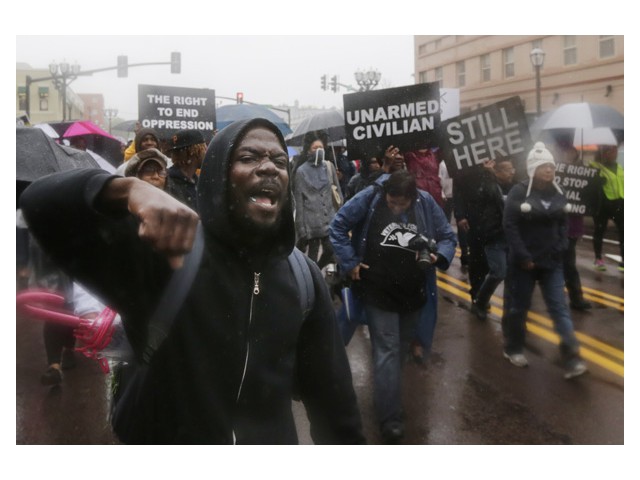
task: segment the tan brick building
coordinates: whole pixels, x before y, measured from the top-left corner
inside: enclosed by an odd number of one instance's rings
[[[517,36],[511,35],[493,36],[471,35],[427,35],[414,37],[415,73],[416,83],[439,81],[441,87],[460,89],[460,106],[461,113],[494,103],[512,96],[520,96],[525,105],[525,110],[532,118],[537,114],[536,83],[536,72],[530,58],[531,51],[537,47],[544,52],[544,63],[540,70],[540,105],[542,114],[565,103],[587,102],[611,106],[624,114],[624,37],[609,35],[535,35]]]

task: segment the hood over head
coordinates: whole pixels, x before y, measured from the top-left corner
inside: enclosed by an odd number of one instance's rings
[[[155,129],[149,128],[141,128],[137,133],[134,140],[135,148],[136,152],[140,152],[142,149],[141,144],[142,140],[146,135],[150,134],[154,137],[159,149],[160,145],[160,139]]]
[[[214,136],[208,147],[202,166],[198,182],[197,191],[198,212],[206,232],[227,244],[234,244],[242,240],[238,231],[231,222],[228,194],[229,185],[229,174],[232,153],[248,131],[258,128],[264,128],[274,133],[286,153],[287,148],[282,134],[275,124],[263,118],[255,118],[237,121],[227,126]],[[291,191],[291,169],[288,165],[289,179],[287,189],[287,203],[282,207],[280,224],[276,242],[278,248],[288,255],[292,250],[295,243],[295,232],[293,212],[293,197]]]

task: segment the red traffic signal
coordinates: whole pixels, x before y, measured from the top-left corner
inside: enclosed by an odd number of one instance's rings
[[[236,96],[237,104],[242,104],[243,102],[243,92],[237,92]]]

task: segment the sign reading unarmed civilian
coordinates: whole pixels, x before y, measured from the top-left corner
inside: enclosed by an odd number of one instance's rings
[[[441,156],[445,161],[449,174],[452,178],[461,171],[481,165],[486,161],[500,157],[510,157],[517,171],[516,178],[521,178],[526,171],[526,157],[531,147],[531,140],[524,109],[519,97],[513,97],[483,108],[477,109],[446,121],[441,126],[442,151]]]
[[[571,207],[570,213],[582,215],[592,215],[591,206],[593,197],[597,192],[600,187],[600,183],[598,179],[599,174],[598,169],[582,165],[576,165],[564,163],[557,163],[555,180],[564,193]]]
[[[200,131],[208,144],[216,127],[215,104],[215,91],[210,89],[198,89],[177,87],[146,85],[139,85],[138,90],[139,118],[143,127],[155,129],[162,138],[168,138],[177,131],[187,129]]]
[[[436,134],[440,121],[440,96],[438,83],[426,83],[416,85],[348,94],[343,95],[346,134],[349,157],[353,159],[361,159],[376,155],[392,144],[402,151],[409,151],[438,145]]]

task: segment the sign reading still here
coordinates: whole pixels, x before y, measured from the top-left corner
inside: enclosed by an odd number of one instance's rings
[[[508,99],[454,118],[442,123],[442,157],[445,161],[449,174],[453,177],[459,172],[466,169],[482,165],[484,161],[501,157],[511,157],[517,170],[524,168],[524,164],[531,142],[528,126],[523,106],[519,97],[513,97]]]

